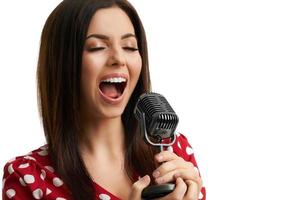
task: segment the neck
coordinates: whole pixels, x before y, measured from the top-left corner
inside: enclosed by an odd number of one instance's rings
[[[83,123],[83,127],[80,142],[80,150],[84,157],[88,155],[94,157],[102,156],[106,156],[115,157],[115,158],[120,157],[120,152],[123,156],[124,150],[124,128],[122,123],[121,116],[114,118],[102,118],[94,122],[89,121],[88,123]]]

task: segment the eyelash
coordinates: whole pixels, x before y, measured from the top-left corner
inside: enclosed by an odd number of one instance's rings
[[[92,52],[100,50],[104,50],[106,48],[104,47],[98,47],[96,48],[92,48],[88,50],[91,52]],[[123,47],[123,49],[128,50],[133,52],[139,50],[137,48],[129,47]]]
[[[91,52],[92,52],[100,50],[104,50],[106,48],[104,47],[98,47],[96,48],[92,48],[88,50]]]
[[[122,49],[126,49],[129,50],[133,52],[139,50],[137,48],[129,47],[125,47]]]

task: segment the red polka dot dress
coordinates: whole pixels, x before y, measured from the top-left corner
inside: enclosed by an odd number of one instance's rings
[[[11,199],[18,200],[32,200],[36,199],[51,200],[67,200],[71,199],[68,189],[61,178],[56,174],[55,170],[51,165],[50,158],[48,154],[47,145],[35,150],[24,156],[20,156],[8,161],[4,168],[4,175],[2,183],[2,199],[7,200]],[[195,165],[195,169],[199,172],[192,149],[185,136],[181,134],[177,134],[175,143],[167,149],[173,152],[187,161],[191,162]],[[96,194],[95,200],[120,200],[120,199],[99,185],[94,183]],[[200,193],[199,199],[206,200],[205,188],[203,187]]]

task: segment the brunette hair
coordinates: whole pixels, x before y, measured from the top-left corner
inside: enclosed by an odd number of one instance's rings
[[[38,64],[37,69],[37,77],[39,109],[52,163],[56,171],[63,180],[67,186],[73,199],[78,200],[95,198],[95,191],[92,180],[86,168],[79,151],[80,120],[79,116],[80,98],[80,84],[82,56],[83,48],[87,32],[91,19],[97,10],[105,8],[118,7],[124,11],[129,17],[133,25],[137,39],[139,52],[142,58],[142,69],[138,82],[126,107],[122,115],[122,119],[125,129],[125,143],[126,147],[125,158],[125,169],[132,182],[137,174],[141,175],[150,174],[156,167],[153,157],[157,150],[145,144],[137,122],[133,114],[134,106],[138,98],[142,93],[150,91],[151,86],[148,65],[147,43],[144,28],[136,11],[132,5],[126,0],[63,0],[52,12],[46,21],[42,32]]]

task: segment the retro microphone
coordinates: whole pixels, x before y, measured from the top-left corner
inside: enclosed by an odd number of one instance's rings
[[[174,144],[176,138],[174,132],[177,126],[179,119],[174,111],[167,101],[165,97],[157,93],[151,93],[145,93],[140,96],[135,106],[134,111],[135,116],[139,123],[141,131],[144,135],[145,141],[149,144],[160,148],[160,151],[163,151],[163,147],[170,146]],[[147,199],[152,199],[162,197],[172,192],[175,188],[175,184],[170,183],[166,184],[155,185],[149,186],[142,191],[142,198]],[[165,143],[166,139],[171,142]]]

